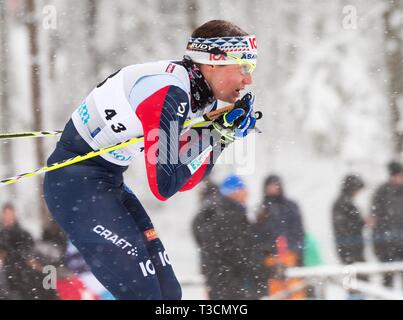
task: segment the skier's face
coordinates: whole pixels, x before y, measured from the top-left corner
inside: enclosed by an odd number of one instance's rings
[[[251,73],[245,72],[245,69],[242,65],[237,64],[233,65],[201,65],[201,71],[211,87],[214,95],[216,99],[224,101],[229,103],[233,103],[240,98],[240,91],[244,90],[246,86],[251,85],[253,81]]]
[[[248,193],[246,189],[240,189],[231,193],[228,197],[229,197],[233,200],[243,205],[246,205],[247,200],[248,196]]]
[[[391,179],[393,185],[395,185],[399,186],[403,185],[403,173],[399,173],[399,174],[394,175]]]
[[[266,188],[266,194],[269,196],[279,196],[281,192],[281,188],[279,184],[277,183],[270,183],[272,184],[268,184]]]
[[[16,221],[16,216],[14,210],[10,209],[11,208],[7,208],[3,211],[2,218],[2,223],[4,227],[9,227],[14,225]]]

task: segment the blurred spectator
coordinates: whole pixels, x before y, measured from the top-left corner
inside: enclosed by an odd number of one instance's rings
[[[318,243],[316,239],[310,232],[304,234],[303,260],[303,266],[307,267],[311,267],[318,266],[322,264],[322,259]],[[309,299],[322,299],[325,295],[323,288],[320,282],[315,279],[312,283],[306,287],[306,297]]]
[[[67,268],[60,267],[59,272],[59,276],[57,282],[57,288],[58,294],[61,300],[99,300],[100,298],[94,292],[89,289],[78,275],[73,273],[72,271]]]
[[[86,262],[75,246],[69,241],[67,247],[65,258],[65,267],[60,269],[57,289],[61,299],[64,300],[114,300],[114,298],[110,292],[106,290],[104,286],[95,278]]]
[[[42,272],[43,266],[40,260],[39,255],[35,250],[33,239],[29,233],[22,229],[17,220],[14,206],[8,203],[3,206],[1,216],[2,228],[0,232],[0,249],[3,265],[3,269],[7,279],[8,295],[7,299],[14,299],[29,300],[36,299],[53,300],[58,298],[55,289],[45,289],[43,286],[43,280],[45,276]]]
[[[397,162],[392,162],[388,164],[389,180],[378,188],[375,193],[372,200],[372,212],[375,222],[373,233],[374,252],[378,259],[383,262],[403,261],[403,169],[401,164]],[[384,285],[389,286],[393,286],[393,278],[392,274],[385,274],[384,279]]]
[[[211,221],[213,216],[217,213],[217,205],[220,201],[220,196],[218,186],[208,179],[203,185],[200,195],[200,210],[196,215],[192,223],[192,229],[195,240],[199,249],[199,255],[201,270],[201,274],[203,275],[207,289],[207,293],[210,298],[211,295],[210,291],[216,280],[214,262],[209,255],[211,242],[214,235]]]
[[[3,263],[4,260],[6,256],[4,251],[0,249],[0,300],[5,300],[13,298],[11,297],[10,296],[10,292],[8,288],[7,278],[4,270]]]
[[[304,240],[303,261],[303,265],[309,267],[317,266],[322,264],[322,260],[317,240],[315,238],[311,233],[306,233],[304,236]]]
[[[41,252],[44,257],[46,257],[47,263],[59,267],[64,264],[64,258],[66,253],[67,247],[67,241],[66,237],[63,232],[60,228],[54,221],[50,221],[50,223],[45,227],[43,231],[41,240],[36,242],[35,247],[37,251]]]
[[[204,212],[206,219],[196,220],[194,224],[194,231],[196,228],[196,240],[202,245],[202,249],[205,261],[209,261],[207,267],[209,291],[209,298],[213,300],[224,299],[234,300],[249,299],[257,299],[258,297],[255,281],[256,265],[253,254],[255,243],[250,224],[247,219],[246,201],[248,195],[245,184],[239,177],[232,175],[225,179],[219,189],[222,196],[214,211],[214,200],[209,204],[205,201],[205,208],[210,208],[210,213]]]
[[[265,255],[266,274],[265,278],[268,279],[268,293],[271,295],[281,291],[290,289],[292,286],[301,284],[298,279],[284,279],[284,272],[286,267],[302,266],[303,260],[304,230],[302,218],[298,205],[285,197],[284,190],[280,177],[276,175],[269,175],[264,182],[262,206],[257,216],[257,221],[254,228],[260,244],[260,249]],[[296,299],[305,298],[302,291],[290,296]]]
[[[347,175],[343,180],[340,194],[334,204],[332,210],[332,220],[338,255],[343,264],[351,264],[357,262],[364,262],[364,246],[363,229],[365,225],[365,220],[361,215],[360,211],[354,203],[354,197],[364,188],[364,182],[358,175]]]
[[[357,175],[352,174],[347,176],[342,180],[341,192],[334,204],[332,210],[332,220],[338,256],[343,264],[351,264],[365,261],[364,252],[365,247],[363,233],[363,229],[366,224],[365,220],[361,215],[360,211],[354,203],[354,199],[364,187],[364,181]],[[361,299],[365,298],[361,294],[354,290],[349,290],[349,299]],[[357,279],[367,281],[369,277],[362,275],[358,275]]]

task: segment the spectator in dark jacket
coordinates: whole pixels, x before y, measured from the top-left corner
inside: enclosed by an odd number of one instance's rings
[[[302,254],[304,239],[304,230],[302,218],[298,205],[294,202],[288,199],[284,194],[284,188],[279,176],[275,175],[271,175],[264,181],[264,195],[260,210],[257,216],[257,223],[255,227],[264,244],[264,250],[269,254],[276,254],[276,239],[281,236],[286,238],[289,250],[294,251],[298,254],[298,265],[302,265]]]
[[[2,224],[2,228],[0,232],[0,250],[2,259],[3,269],[7,279],[8,295],[7,299],[19,299],[24,300],[43,299],[50,300],[57,299],[56,291],[52,289],[45,289],[43,286],[43,280],[45,276],[42,272],[42,265],[34,247],[35,243],[31,235],[20,226],[17,220],[15,210],[13,204],[6,204],[3,207],[0,219]]]
[[[6,274],[3,266],[6,255],[5,251],[0,248],[0,300],[9,300],[13,299],[12,294],[8,288],[8,283]]]
[[[204,184],[200,194],[200,209],[193,220],[192,227],[193,234],[199,250],[200,255],[199,256],[200,259],[201,273],[204,277],[208,295],[210,298],[211,294],[210,291],[216,281],[214,263],[209,255],[211,242],[214,235],[211,221],[217,210],[217,205],[220,201],[220,196],[218,186],[210,180],[208,179]]]
[[[354,203],[354,198],[364,186],[363,180],[358,175],[347,175],[343,180],[340,194],[334,204],[332,210],[332,220],[338,256],[343,264],[351,264],[357,262],[364,262],[364,248],[363,229],[365,225],[365,221],[356,205]]]
[[[378,188],[375,193],[372,200],[372,214],[375,220],[375,224],[373,234],[374,252],[378,259],[383,262],[403,261],[403,168],[401,164],[397,162],[392,162],[388,164],[389,176],[389,181]],[[387,286],[392,286],[393,278],[391,274],[386,274],[384,278],[384,284]]]
[[[215,203],[214,197],[209,201],[205,202],[205,210],[202,217],[200,216],[195,220],[194,227],[196,238],[201,248],[205,265],[204,272],[208,273],[209,298],[213,300],[224,299],[255,299],[259,297],[257,293],[254,276],[256,267],[253,259],[254,239],[250,224],[247,219],[246,203],[247,195],[246,187],[242,180],[236,176],[229,176],[220,186],[220,199],[219,203]]]
[[[42,237],[40,241],[37,241],[36,246],[37,251],[41,252],[45,256],[48,263],[53,265],[57,267],[63,266],[65,261],[65,256],[67,249],[67,241],[66,237],[64,233],[57,224],[53,221],[49,221],[49,222],[42,232]]]
[[[276,175],[271,175],[266,178],[263,187],[263,199],[260,210],[257,216],[257,221],[254,228],[260,244],[260,249],[265,257],[265,263],[267,267],[265,278],[269,280],[269,294],[272,294],[274,290],[270,279],[278,278],[279,264],[282,271],[283,267],[296,266],[302,266],[303,260],[304,230],[302,218],[298,205],[294,202],[286,198],[280,177]],[[285,251],[288,258],[284,258],[287,262],[282,261],[285,254],[278,252],[280,247]]]

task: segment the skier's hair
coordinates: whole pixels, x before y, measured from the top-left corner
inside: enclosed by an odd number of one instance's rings
[[[355,192],[364,188],[365,184],[362,178],[359,176],[355,174],[350,174],[346,176],[343,179],[341,191],[343,195],[353,196]]]
[[[391,161],[388,165],[388,169],[389,173],[390,176],[394,176],[403,172],[403,167],[400,163],[395,161]]]
[[[15,206],[10,202],[5,203],[2,207],[2,212],[3,212],[8,209],[11,210],[15,211]]]
[[[191,37],[196,38],[208,38],[221,37],[242,36],[246,36],[250,33],[248,33],[229,21],[221,20],[212,20],[207,22],[195,29],[191,35]]]

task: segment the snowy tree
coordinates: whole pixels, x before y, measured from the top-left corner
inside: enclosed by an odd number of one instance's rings
[[[387,66],[389,71],[388,88],[389,93],[388,98],[391,113],[392,131],[393,135],[394,151],[395,155],[402,157],[403,153],[403,80],[402,76],[403,72],[403,4],[399,1],[388,1],[388,7],[384,14],[385,32],[385,57]]]
[[[8,47],[9,43],[9,31],[7,13],[6,1],[2,0],[0,3],[0,80],[0,108],[1,112],[0,121],[0,132],[8,132],[10,128],[11,111],[10,98],[10,88],[9,73],[9,51]],[[5,172],[12,175],[15,170],[15,166],[13,160],[13,144],[6,140],[2,145],[1,159],[3,168],[0,172]],[[10,186],[5,192],[7,197],[16,196],[16,190],[15,186]]]

